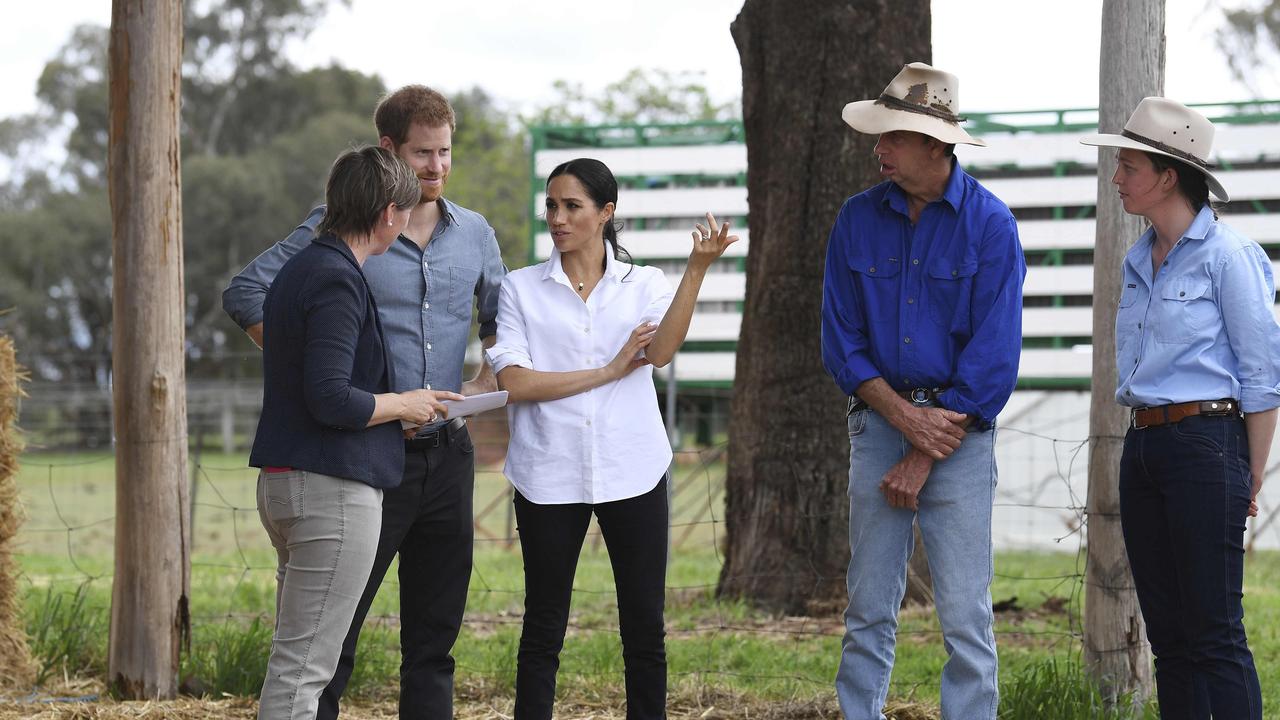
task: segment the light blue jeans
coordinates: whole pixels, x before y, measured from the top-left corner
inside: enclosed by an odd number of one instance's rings
[[[991,522],[996,472],[993,430],[967,433],[960,447],[947,459],[936,463],[918,497],[919,511],[891,508],[878,488],[884,474],[911,449],[904,436],[877,413],[861,409],[847,419],[851,446],[849,490],[851,559],[847,576],[849,604],[845,614],[846,629],[835,687],[846,720],[882,720],[894,661],[898,611],[905,591],[906,568],[913,549],[913,521],[918,519],[929,559],[937,611],[948,656],[940,681],[943,720],[995,720],[998,700],[997,663],[990,592],[993,569]]]
[[[370,574],[379,538],[382,514],[382,491],[360,482],[299,470],[276,473],[260,472],[256,495],[260,518],[278,554],[276,624],[265,682],[261,694],[258,718],[274,720],[312,720],[316,715],[320,693],[331,680],[338,662],[341,647]]]

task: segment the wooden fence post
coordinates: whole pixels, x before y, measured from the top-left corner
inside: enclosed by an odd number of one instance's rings
[[[1115,150],[1099,150],[1096,240],[1094,267],[1090,441],[1087,512],[1087,564],[1085,586],[1084,662],[1089,673],[1097,680],[1106,697],[1113,700],[1123,693],[1133,693],[1135,702],[1145,702],[1152,688],[1151,657],[1128,563],[1119,520],[1118,473],[1128,415],[1113,399],[1117,382],[1114,324],[1121,286],[1121,264],[1128,249],[1142,232],[1142,218],[1126,215],[1110,180],[1115,168]],[[1164,0],[1104,0],[1101,32],[1099,132],[1119,132],[1130,113],[1144,97],[1163,93],[1165,7]]]
[[[181,93],[182,3],[113,0],[109,50],[109,140],[108,173],[112,221],[113,303],[112,374],[116,452],[115,556],[107,678],[113,693],[126,699],[173,698],[178,690],[179,654],[184,641],[189,641],[190,538],[188,521],[187,436],[184,343],[183,247],[181,225],[179,114]]]

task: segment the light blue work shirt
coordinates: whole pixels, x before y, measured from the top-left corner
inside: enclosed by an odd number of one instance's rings
[[[1127,253],[1123,266],[1123,284],[1116,321],[1118,384],[1116,399],[1122,406],[1141,407],[1202,400],[1236,398],[1246,414],[1280,407],[1280,327],[1274,313],[1275,290],[1271,262],[1260,246],[1216,220],[1211,207],[1203,207],[1153,277],[1152,254],[1155,232],[1150,228]]]
[[[460,392],[465,354],[472,321],[473,301],[478,310],[480,339],[495,335],[498,298],[505,271],[494,231],[483,216],[441,198],[441,218],[425,251],[402,234],[384,254],[369,257],[362,268],[376,301],[395,376],[394,392],[425,389]],[[243,329],[263,321],[262,303],[273,279],[288,259],[311,243],[325,210],[320,205],[286,238],[265,251],[234,277],[223,294],[223,308]]]

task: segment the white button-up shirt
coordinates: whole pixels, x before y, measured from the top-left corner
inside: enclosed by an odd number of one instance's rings
[[[600,503],[635,497],[655,488],[670,464],[672,452],[662,424],[650,366],[645,365],[616,380],[584,392],[553,401],[512,403],[508,408],[510,439],[504,474],[524,497],[537,504]],[[675,294],[660,269],[625,264],[608,255],[605,274],[584,303],[563,271],[558,250],[546,262],[508,273],[500,290],[496,345],[485,352],[496,373],[512,365],[547,372],[564,372],[603,367],[615,357],[632,332],[643,321],[660,322]]]

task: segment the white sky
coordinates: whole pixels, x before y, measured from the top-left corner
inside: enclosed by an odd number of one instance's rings
[[[479,85],[509,107],[518,109],[549,98],[552,80],[568,79],[597,90],[636,66],[701,71],[714,96],[722,100],[739,94],[740,68],[728,27],[742,5],[741,0],[608,0],[587,6],[534,3],[524,0],[471,0],[467,2],[424,2],[420,0],[353,0],[351,9],[335,4],[316,33],[289,51],[302,67],[327,64],[334,59],[349,67],[380,75],[390,87],[421,81],[448,92]],[[959,76],[963,112],[1096,106],[1097,99],[1099,31],[1102,0],[935,0],[933,7],[934,64]],[[0,117],[35,109],[35,82],[42,68],[78,22],[110,23],[109,0],[55,0],[51,5],[11,2],[0,31]],[[1234,5],[1253,0],[1167,0],[1166,95],[1190,103],[1250,99],[1250,91],[1233,80],[1212,36],[1220,15],[1219,2]],[[1267,67],[1254,82],[1266,97],[1280,96],[1280,72]]]

